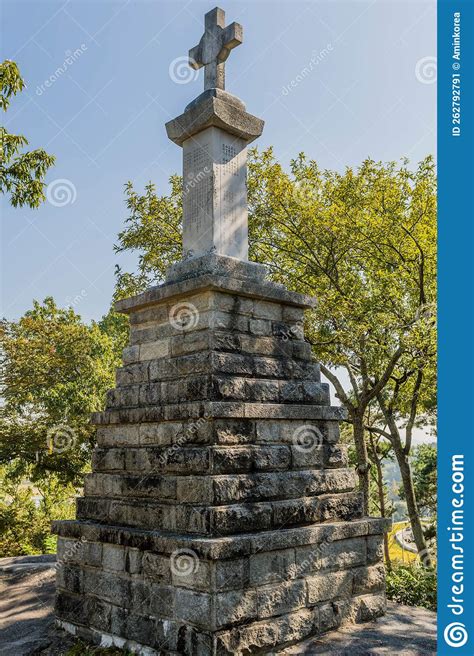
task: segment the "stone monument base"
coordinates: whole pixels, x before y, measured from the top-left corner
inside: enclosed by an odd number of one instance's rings
[[[385,612],[384,572],[382,563],[382,533],[386,526],[386,520],[367,519],[240,535],[230,538],[189,538],[74,521],[61,523],[58,553],[58,560],[63,562],[58,573],[59,590],[56,607],[60,626],[76,636],[98,645],[120,647],[139,654],[220,655],[266,653],[336,628],[347,622],[371,621]],[[173,565],[174,554],[190,556],[178,571]]]
[[[180,263],[171,269],[166,283],[118,304],[119,310],[130,314],[131,342],[124,352],[124,366],[117,371],[117,387],[109,392],[106,410],[93,416],[98,428],[92,471],[86,478],[83,497],[77,500],[77,520],[56,522],[53,529],[59,536],[56,614],[63,628],[88,641],[119,646],[138,653],[197,656],[267,653],[334,628],[346,621],[367,621],[384,613],[385,605],[382,541],[387,521],[364,517],[354,471],[348,465],[345,445],[338,444],[342,408],[330,406],[329,387],[322,380],[303,331],[303,312],[313,301],[265,279],[264,267],[212,254]]]

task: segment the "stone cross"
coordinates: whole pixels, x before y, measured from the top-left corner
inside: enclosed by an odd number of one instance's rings
[[[205,14],[205,31],[198,45],[189,51],[189,65],[196,70],[204,66],[205,70],[204,85],[205,90],[214,88],[225,89],[225,61],[230,54],[230,50],[241,44],[243,40],[243,30],[241,24],[234,22],[225,28],[225,11],[217,7]]]

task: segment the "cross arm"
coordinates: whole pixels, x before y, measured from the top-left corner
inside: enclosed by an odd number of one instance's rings
[[[242,25],[236,22],[233,22],[225,28],[222,33],[222,49],[219,55],[219,61],[221,62],[226,60],[231,50],[243,42],[243,30]]]
[[[200,69],[203,65],[202,60],[202,50],[201,43],[189,50],[189,66],[196,70]]]

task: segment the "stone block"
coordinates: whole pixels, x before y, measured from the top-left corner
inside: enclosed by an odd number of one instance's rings
[[[352,592],[352,586],[353,576],[351,571],[336,572],[320,574],[313,576],[307,578],[308,604],[314,604],[331,599],[350,597]]]
[[[244,419],[240,420],[217,420],[213,423],[212,430],[215,442],[218,444],[230,445],[231,444],[244,444],[252,441],[254,436],[255,427],[252,421]]]
[[[306,604],[306,583],[302,580],[293,580],[257,588],[258,618],[265,618],[286,613],[303,608]]]
[[[250,504],[235,504],[228,506],[214,507],[211,513],[212,529],[221,535],[225,535],[255,530],[263,530],[271,528],[272,524],[272,518],[271,505],[263,503],[258,504],[254,503]]]
[[[84,588],[83,578],[84,574],[83,570],[79,567],[75,565],[62,563],[56,570],[56,582],[58,587],[75,594],[80,594],[83,592]]]
[[[140,358],[140,350],[138,345],[134,345],[132,346],[128,346],[123,349],[122,356],[123,364],[126,365],[132,363],[138,362]]]
[[[104,447],[113,447],[138,445],[139,441],[139,426],[122,424],[123,425],[100,426],[96,432],[96,437],[98,445]]]
[[[235,590],[219,593],[215,595],[215,628],[219,629],[233,624],[242,623],[247,623],[257,617],[257,592],[252,589],[248,590]]]
[[[171,445],[175,437],[183,427],[180,423],[164,422],[162,423],[144,423],[139,426],[139,440],[141,445]]]
[[[250,579],[253,585],[259,585],[284,581],[293,577],[295,565],[295,553],[294,549],[285,549],[271,552],[258,553],[250,556]]]
[[[124,547],[110,544],[104,544],[102,551],[102,561],[103,567],[107,570],[111,570],[119,572],[125,572],[125,563],[126,551]]]
[[[369,622],[374,620],[382,615],[386,612],[386,598],[384,592],[366,595],[354,598],[350,606],[351,616],[354,622]]]
[[[167,556],[146,551],[142,554],[141,565],[141,569],[144,579],[154,582],[166,584],[171,584],[171,575],[170,560]]]
[[[367,537],[367,563],[370,565],[375,564],[383,560],[384,556],[384,550],[383,535],[375,535]]]
[[[187,476],[183,477],[178,477],[177,481],[176,496],[179,503],[212,503],[214,500],[213,481],[210,477],[202,476]]]
[[[383,590],[385,582],[385,569],[383,563],[379,563],[379,564],[367,567],[358,568],[354,570],[353,581],[353,594],[356,595],[371,593]]]
[[[138,575],[142,573],[142,559],[144,554],[140,549],[134,548],[127,548],[126,552],[125,563],[125,571],[132,575]]]
[[[139,349],[140,359],[141,361],[167,357],[172,351],[170,340],[169,338],[151,342],[147,342],[140,345]]]
[[[277,646],[292,643],[314,634],[318,629],[318,620],[317,615],[313,610],[303,609],[292,613],[256,622],[216,634],[216,653],[223,656],[232,656],[238,653],[258,653],[264,650],[273,650]]]
[[[296,552],[296,564],[299,574],[297,575],[304,575],[321,570],[336,569],[343,569],[360,566],[366,564],[366,543],[364,537],[356,538],[351,538],[346,540],[332,541],[328,535],[328,539],[322,541],[320,544],[301,547],[297,547]]]
[[[265,319],[249,319],[249,330],[252,335],[261,336],[268,336],[272,334],[271,326],[272,327],[271,322]]]
[[[176,609],[176,616],[178,620],[189,622],[199,627],[206,629],[213,629],[212,596],[209,594],[193,591],[183,588],[176,588],[175,593]]]
[[[218,561],[214,564],[215,590],[220,591],[235,589],[242,589],[248,585],[250,581],[249,566],[249,561],[245,558],[240,558],[236,559]]]

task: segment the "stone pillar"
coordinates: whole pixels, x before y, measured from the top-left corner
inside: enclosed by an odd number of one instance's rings
[[[247,113],[241,100],[220,89],[211,89],[206,91],[188,106],[183,114],[166,125],[169,138],[183,147],[183,248],[185,257],[195,257],[210,253],[233,257],[246,261],[248,257],[247,204],[246,177],[247,144],[260,135],[263,128],[263,121]]]
[[[247,260],[247,212],[245,182],[246,145],[262,132],[263,121],[246,113],[242,102],[220,89],[206,90],[183,114],[166,125],[169,137],[184,148],[184,260],[172,267],[164,283],[115,306],[130,317],[130,340],[104,411],[93,416],[98,431],[91,472],[86,478],[83,497],[77,500],[77,520],[54,522],[59,539],[56,612],[60,626],[81,638],[104,646],[115,645],[142,654],[205,656],[275,653],[284,646],[340,626],[342,622],[371,620],[385,612],[383,538],[387,520],[364,517],[353,468],[348,466],[346,448],[338,443],[343,410],[330,405],[329,390],[304,338],[303,316],[314,300],[267,280],[265,268]]]

